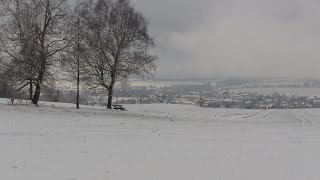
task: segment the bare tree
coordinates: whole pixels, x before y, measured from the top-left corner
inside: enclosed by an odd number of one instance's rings
[[[0,38],[1,56],[0,67],[5,73],[10,75],[6,77],[6,81],[15,82],[16,90],[20,90],[30,84],[30,99],[32,99],[32,85],[34,72],[32,67],[33,63],[29,55],[31,49],[33,44],[32,31],[32,12],[29,5],[25,1],[19,0],[12,1],[4,0],[0,0],[2,13],[1,20],[1,40]]]
[[[3,11],[2,18],[0,42],[0,47],[2,59],[1,68],[8,69],[11,67],[21,67],[14,75],[20,74],[22,75],[17,77],[26,77],[19,80],[22,84],[19,90],[30,84],[30,93],[32,93],[32,85],[35,85],[35,91],[32,98],[32,103],[37,105],[39,100],[42,83],[49,77],[53,76],[51,69],[59,55],[70,45],[65,30],[66,23],[65,20],[68,13],[68,9],[67,0],[0,0],[1,6]]]
[[[81,67],[86,74],[86,81],[89,86],[93,88],[100,87],[105,87],[108,91],[108,99],[107,108],[111,109],[114,86],[117,81],[127,78],[132,74],[139,74],[152,73],[156,65],[156,56],[152,55],[151,49],[154,45],[153,41],[148,32],[148,22],[144,16],[132,6],[129,0],[118,0],[114,1],[110,0],[98,0],[96,1],[90,0],[81,4],[81,16],[82,28],[81,37],[85,43],[86,52]]]
[[[66,50],[67,53],[65,53],[61,61],[62,69],[66,70],[72,78],[72,79],[76,81],[76,108],[79,109],[80,95],[80,77],[81,73],[80,64],[80,55],[82,51],[83,53],[83,48],[81,48],[80,29],[80,19],[79,4],[79,0],[76,1],[76,6],[73,11],[72,15],[70,17],[70,24],[68,34],[69,32],[70,40],[70,45]]]

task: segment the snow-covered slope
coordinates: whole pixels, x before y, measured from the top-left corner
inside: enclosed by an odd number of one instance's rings
[[[209,180],[215,179],[228,180],[300,180],[304,179],[313,180],[320,179],[319,165],[320,161],[320,109],[292,110],[269,110],[265,111],[255,110],[206,109],[193,106],[173,105],[135,105],[125,106],[130,110],[125,112],[106,110],[102,108],[90,109],[84,107],[80,110],[72,109],[73,105],[67,104],[60,104],[42,103],[41,107],[27,106],[11,106],[4,104],[0,105],[0,179],[11,180],[21,179],[32,180],[136,180]]]

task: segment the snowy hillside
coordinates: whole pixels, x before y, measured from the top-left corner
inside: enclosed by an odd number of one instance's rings
[[[0,108],[0,141],[1,147],[0,160],[0,179],[11,180],[21,179],[36,180],[137,180],[269,180],[300,180],[304,179],[313,180],[320,179],[319,165],[320,161],[320,109],[282,110],[250,110],[228,109],[209,109],[190,106],[161,104],[157,105],[135,105],[125,106],[130,110],[124,112],[108,110],[102,108],[88,109],[84,107],[78,111],[71,108],[75,105],[65,104],[40,103],[41,107],[27,106],[9,106],[4,101]]]

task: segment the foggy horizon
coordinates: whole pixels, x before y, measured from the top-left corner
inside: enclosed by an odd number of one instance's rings
[[[317,9],[320,3],[315,1],[291,0],[272,0],[268,1],[260,0],[244,0],[240,1],[232,0],[204,0],[200,2],[189,0],[133,0],[134,5],[150,20],[150,33],[154,35],[157,53],[159,57],[156,77],[163,78],[204,78],[227,77],[255,77],[259,78],[266,77],[317,78],[320,74],[318,70],[320,55],[318,48],[320,44],[320,23],[316,22],[320,17],[320,13]]]

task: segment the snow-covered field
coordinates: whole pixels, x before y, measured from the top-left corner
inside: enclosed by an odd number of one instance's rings
[[[320,180],[320,109],[286,110],[266,110],[208,109],[191,106],[161,104],[157,105],[134,105],[126,106],[130,111],[123,112],[101,109],[88,109],[84,107],[80,110],[71,109],[73,105],[44,103],[39,107],[29,106],[11,106],[4,103],[0,107],[0,179],[7,180],[123,180],[291,180]]]

